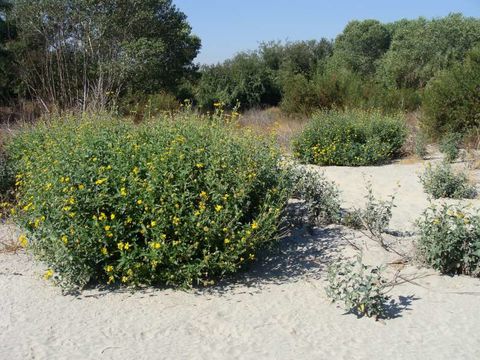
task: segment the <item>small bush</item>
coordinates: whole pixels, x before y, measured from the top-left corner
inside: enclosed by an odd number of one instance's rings
[[[445,156],[445,160],[449,162],[453,162],[459,157],[460,151],[460,143],[462,139],[462,135],[455,133],[451,134],[448,134],[443,137],[440,143],[439,149]]]
[[[333,302],[342,302],[346,310],[361,316],[381,318],[387,317],[387,305],[390,298],[386,293],[386,289],[389,285],[383,276],[381,267],[370,267],[363,264],[360,255],[356,261],[345,261],[337,262],[329,267],[328,274],[328,285],[326,289],[327,295]]]
[[[480,276],[480,214],[477,212],[470,212],[464,208],[460,208],[444,204],[439,207],[433,205],[427,209],[417,223],[420,230],[420,237],[417,245],[420,255],[424,261],[435,269],[447,274],[464,274],[476,276]]]
[[[433,167],[429,164],[424,173],[419,177],[426,193],[432,196],[436,199],[441,198],[452,198],[456,199],[467,198],[474,198],[476,195],[476,188],[470,185],[466,174],[462,172],[455,174],[450,164],[442,163]]]
[[[198,117],[178,113],[173,121],[166,117],[136,125],[119,120],[98,118],[58,121],[26,130],[13,138],[7,146],[9,161],[14,166],[17,182],[18,204],[14,217],[24,231],[31,250],[51,267],[49,277],[53,274],[65,286],[83,286],[88,283],[163,284],[182,287],[210,282],[217,277],[234,272],[253,258],[259,249],[275,241],[282,212],[289,196],[285,173],[279,166],[279,152],[262,138],[242,133],[217,118]]]
[[[360,166],[382,164],[398,156],[406,138],[406,130],[403,118],[399,116],[387,116],[375,111],[350,110],[346,111],[333,110],[317,113],[302,133],[294,142],[294,149],[296,156],[306,163],[321,165]]]
[[[324,175],[317,171],[308,169],[303,167],[292,169],[292,182],[294,185],[294,197],[304,201],[304,213],[302,217],[307,219],[307,224],[313,225],[336,223],[340,220],[340,209],[339,192],[335,184],[325,179]]]

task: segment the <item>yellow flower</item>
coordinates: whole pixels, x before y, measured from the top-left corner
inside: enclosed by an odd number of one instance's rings
[[[49,269],[44,273],[44,275],[43,276],[45,280],[49,280],[54,274],[53,270]]]
[[[111,220],[114,220],[116,216],[113,212],[110,217]]]
[[[113,233],[109,232],[105,235],[109,238],[112,238],[113,237]]]
[[[19,239],[18,239],[21,246],[25,248],[28,244],[28,240],[25,234],[21,234],[23,235],[20,235]]]
[[[68,242],[68,237],[65,235],[63,235],[61,239],[64,244],[67,244]]]
[[[218,212],[222,211],[223,207],[224,206],[218,205],[216,205],[215,208],[216,212]]]
[[[108,284],[110,284],[114,282],[115,281],[114,276],[109,276],[108,280]]]
[[[208,198],[208,194],[204,191],[203,190],[200,194],[200,197],[204,199],[207,199]]]
[[[107,178],[102,178],[104,179],[100,179],[95,182],[96,185],[100,185],[104,184],[107,180]]]
[[[106,266],[105,270],[107,270],[105,271],[109,273],[113,272],[114,269],[113,266],[109,265],[107,266]]]
[[[105,231],[109,231],[111,228],[112,227],[108,225],[104,227]]]
[[[231,242],[230,239],[226,238],[224,241],[225,244],[229,244]]]
[[[249,254],[249,259],[253,261],[255,259],[255,255],[253,254]]]
[[[257,222],[255,221],[251,224],[251,228],[254,230],[258,229],[259,226]]]
[[[125,188],[121,188],[120,192],[121,196],[125,196],[123,197],[127,196],[127,193]]]
[[[131,171],[136,175],[138,175],[139,171],[139,168],[137,167],[133,167],[135,168]]]
[[[123,242],[119,242],[117,245],[118,249],[122,251],[124,249],[125,245]]]
[[[85,188],[86,187],[82,184],[81,184],[78,186],[79,190],[84,190]]]
[[[143,201],[144,200],[139,199],[138,201],[137,199],[137,204],[140,205],[142,205]]]
[[[205,165],[202,163],[197,163],[196,166],[196,168],[200,169],[204,168]]]
[[[222,104],[220,102],[216,102],[212,105],[216,108],[222,107],[221,106]]]
[[[156,221],[151,221],[150,225],[152,228],[156,227],[157,223]]]
[[[121,279],[122,283],[127,283],[128,281],[128,277],[124,276],[123,275]]]
[[[172,221],[172,223],[176,226],[178,226],[180,223],[180,218],[179,218],[176,216],[175,216]]]
[[[154,242],[149,245],[154,249],[158,249],[157,250],[161,248],[161,244],[157,242]]]
[[[126,251],[127,250],[130,248],[130,244],[128,243],[129,242],[125,243],[124,247]]]
[[[99,217],[98,219],[101,221],[105,221],[107,218],[106,214],[102,212]]]
[[[108,255],[108,249],[105,247],[104,246],[101,250],[101,253],[106,256]]]

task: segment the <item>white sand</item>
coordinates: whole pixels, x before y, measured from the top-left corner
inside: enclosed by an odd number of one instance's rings
[[[418,277],[414,282],[400,285],[392,292],[393,297],[404,304],[390,311],[398,316],[383,323],[366,318],[359,319],[330,304],[324,292],[325,263],[342,251],[351,253],[351,248],[343,243],[340,236],[350,231],[337,227],[330,227],[308,235],[298,232],[283,241],[278,251],[239,276],[233,285],[220,287],[201,292],[187,292],[151,289],[134,293],[86,291],[79,297],[63,296],[60,290],[41,279],[43,269],[25,254],[0,255],[0,359],[268,359],[480,359],[480,280],[466,277],[443,277],[430,270],[409,266],[401,271],[407,277]],[[339,183],[346,204],[358,206],[363,205],[364,185],[361,173],[371,176],[376,189],[386,197],[400,183],[392,230],[413,230],[413,222],[428,203],[415,174],[423,165],[403,165],[397,164],[375,168],[327,168],[326,175]],[[396,259],[368,241],[365,261],[376,263]]]

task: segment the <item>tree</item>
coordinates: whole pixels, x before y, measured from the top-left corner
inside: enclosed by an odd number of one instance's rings
[[[451,132],[458,133],[464,133],[472,129],[478,129],[480,126],[480,46],[471,50],[463,63],[457,63],[449,69],[440,72],[429,82],[425,90],[423,102],[423,111],[422,124],[428,132],[435,137]]]
[[[13,97],[14,93],[15,72],[13,62],[13,57],[10,51],[6,48],[6,44],[14,35],[14,29],[9,22],[7,18],[7,12],[12,9],[10,2],[4,0],[0,0],[0,104],[9,102],[8,101]]]
[[[364,21],[352,21],[348,23],[344,30],[337,38],[334,45],[334,53],[332,61],[336,66],[345,67],[349,70],[359,74],[364,77],[370,77],[375,74],[378,60],[386,53],[390,46],[391,36],[386,26],[376,20],[366,20]]]
[[[88,106],[96,108],[104,108],[122,93],[133,92],[153,93],[160,90],[173,89],[189,71],[195,69],[192,63],[200,47],[200,40],[192,34],[185,15],[174,6],[171,0],[37,0],[16,0],[13,17],[19,30],[18,39],[14,46],[16,56],[22,70],[21,77],[31,96],[39,100],[47,107],[50,103],[63,108],[81,107],[84,111]]]
[[[423,88],[436,73],[451,66],[455,63],[464,59],[468,51],[475,45],[480,42],[480,19],[464,17],[460,14],[451,14],[447,17],[430,20],[423,18],[415,20],[402,20],[389,26],[393,32],[391,45],[389,50],[382,59],[379,67],[378,76],[379,80],[391,87],[406,88]]]

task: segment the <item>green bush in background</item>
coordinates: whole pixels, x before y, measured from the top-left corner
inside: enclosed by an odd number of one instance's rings
[[[425,91],[423,99],[423,109],[424,115],[421,120],[424,128],[432,137],[439,137],[449,133],[465,133],[480,126],[480,47],[477,47],[471,51],[463,64],[457,64],[451,68],[441,72],[430,82]]]
[[[348,110],[344,111],[332,110],[317,113],[299,136],[294,142],[294,151],[296,156],[305,163],[321,165],[360,166],[382,164],[398,156],[406,138],[406,131],[403,116],[388,116],[376,111]]]

